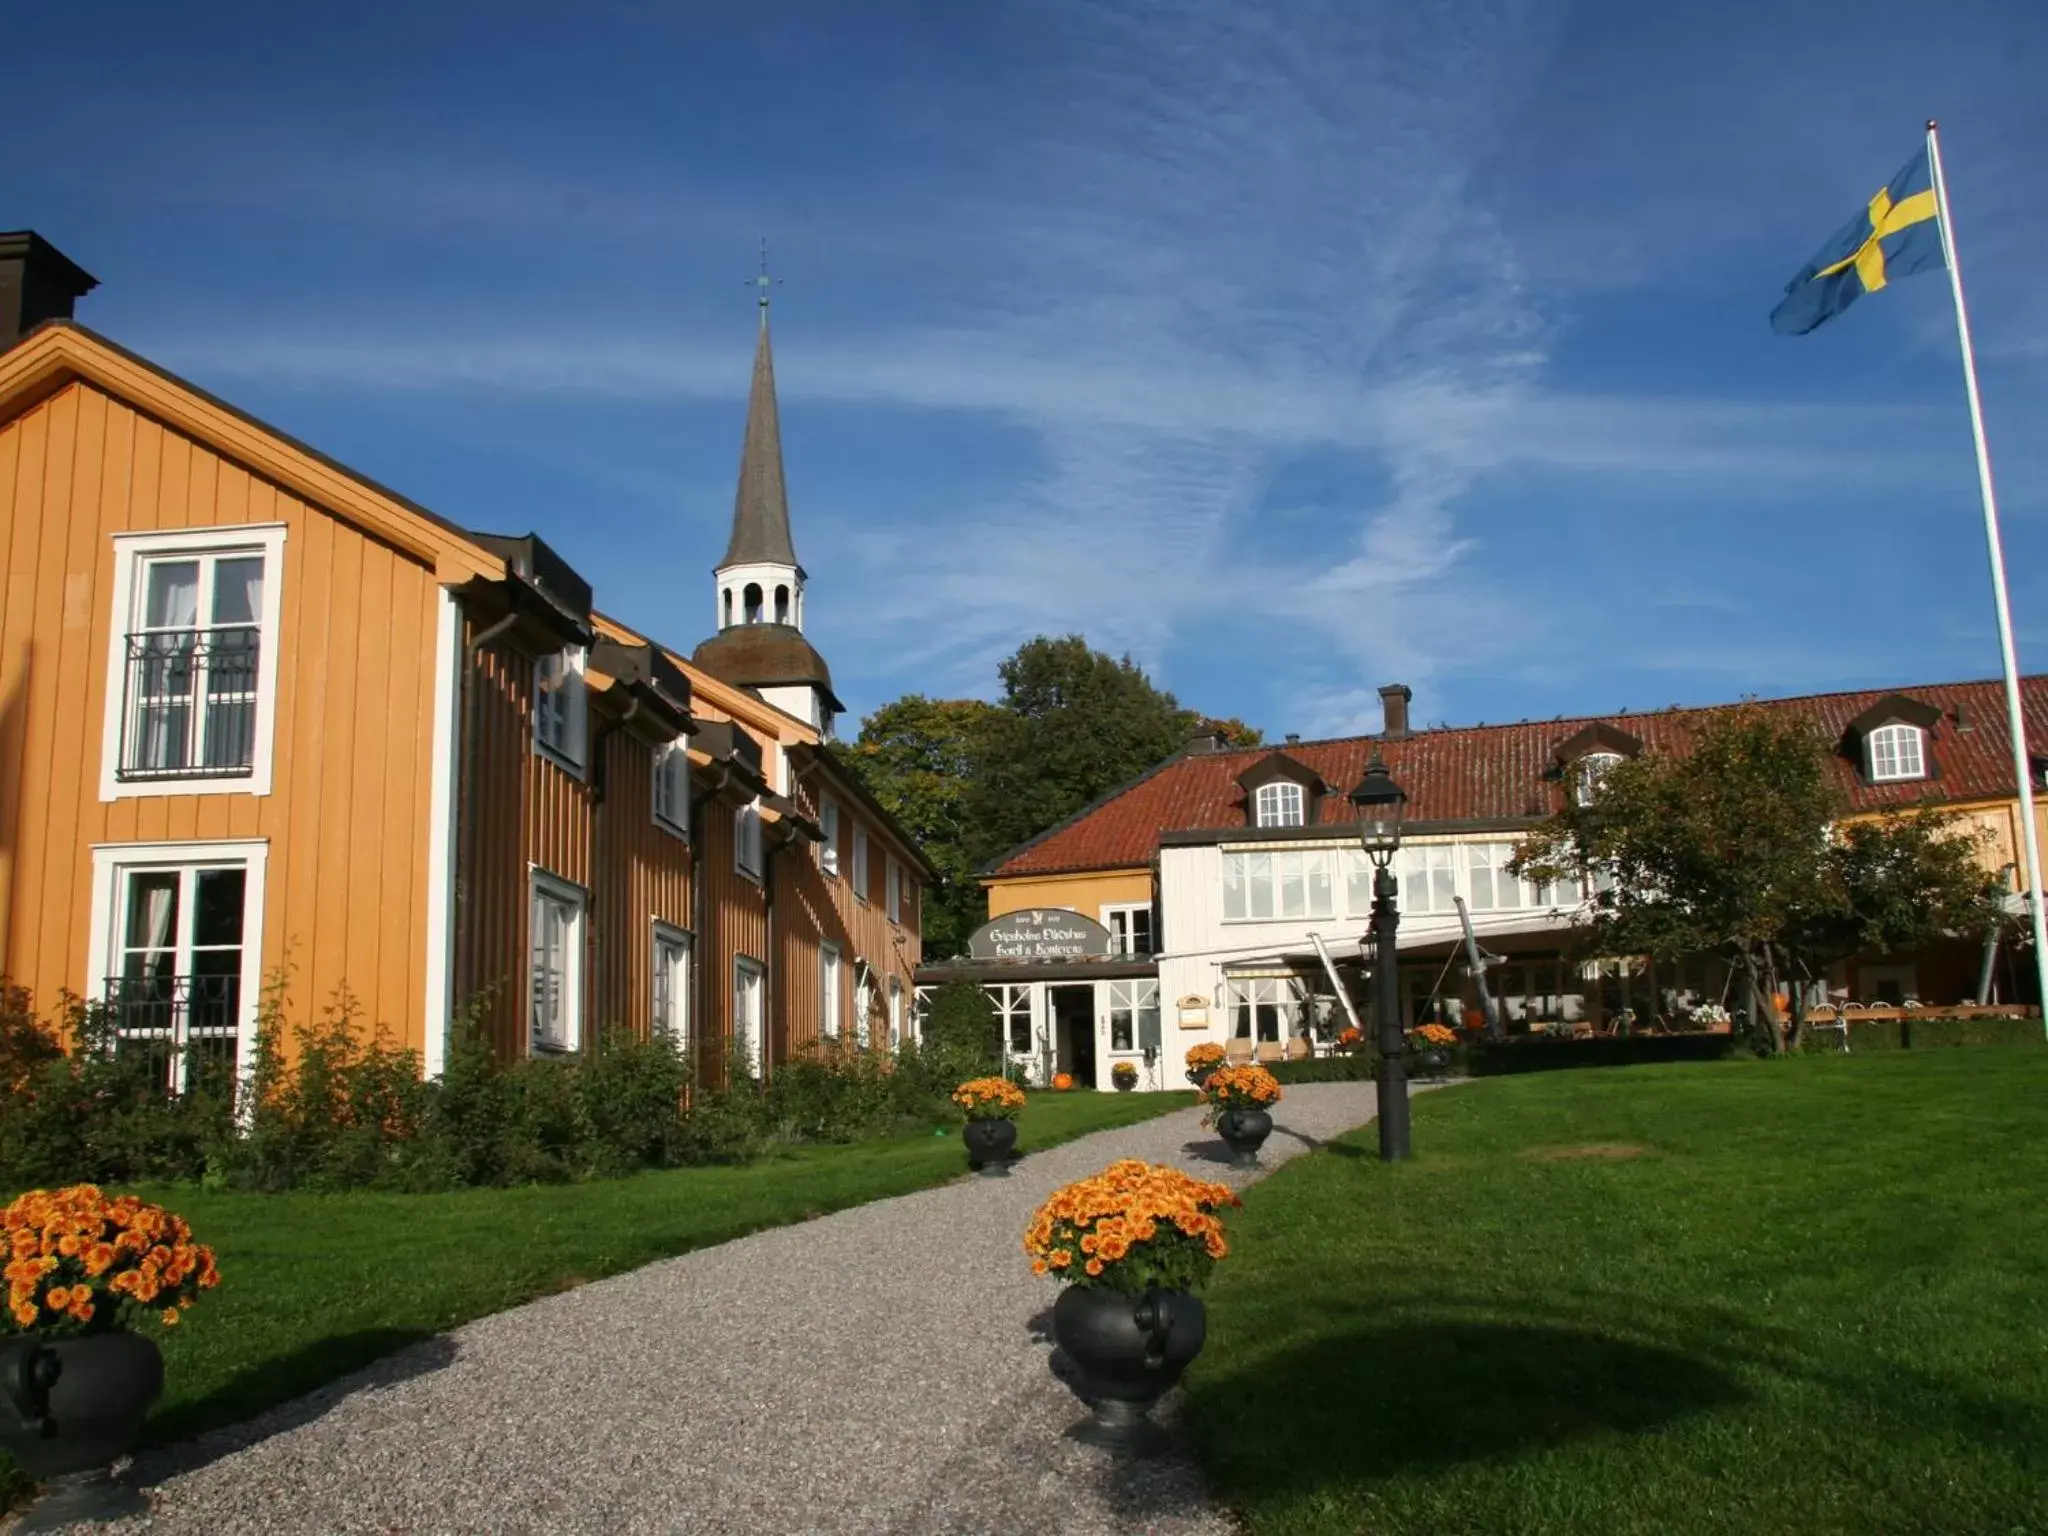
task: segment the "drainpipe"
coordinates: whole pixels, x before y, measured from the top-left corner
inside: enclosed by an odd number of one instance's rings
[[[456,896],[458,1009],[470,1006],[476,995],[476,946],[474,932],[474,891],[478,819],[475,808],[477,667],[485,650],[517,622],[516,614],[507,614],[478,634],[467,649],[464,665],[460,756],[461,768],[458,809],[459,869]],[[465,618],[458,601],[458,618]]]
[[[693,1085],[700,1075],[705,1034],[709,1017],[707,977],[713,968],[708,960],[713,947],[707,925],[706,881],[703,860],[706,805],[721,793],[731,780],[730,766],[722,766],[702,794],[691,795],[689,818],[691,861],[692,955],[692,991],[690,1070]]]
[[[766,940],[763,960],[762,1051],[758,1065],[761,1081],[765,1084],[768,1080],[779,973],[779,948],[775,922],[775,906],[774,889],[776,857],[782,846],[779,841],[771,845],[765,836],[762,840],[762,870]]]
[[[605,851],[607,757],[604,749],[609,739],[638,715],[642,700],[635,695],[622,715],[601,727],[592,737],[589,790],[592,809],[592,845],[591,878],[595,922],[590,923],[586,941],[587,959],[592,979],[591,998],[595,1006],[609,990],[609,979],[602,965],[606,933],[605,898],[599,893],[609,888],[599,883],[608,879]],[[597,1042],[605,1025],[598,1008],[592,1006],[592,1042]]]

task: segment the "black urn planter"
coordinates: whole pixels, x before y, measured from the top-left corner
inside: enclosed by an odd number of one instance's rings
[[[1410,1052],[1410,1060],[1414,1072],[1418,1075],[1436,1077],[1444,1075],[1448,1070],[1449,1054],[1436,1048]]]
[[[0,1444],[30,1475],[51,1486],[20,1527],[23,1532],[57,1528],[77,1521],[109,1519],[146,1508],[138,1496],[112,1483],[111,1465],[129,1451],[164,1384],[163,1361],[155,1341],[139,1334],[113,1331],[82,1337],[44,1340],[30,1334],[0,1342]]]
[[[1147,1417],[1149,1410],[1176,1382],[1200,1351],[1206,1339],[1206,1315],[1201,1299],[1187,1292],[1150,1289],[1138,1296],[1085,1285],[1068,1285],[1054,1306],[1052,1338],[1077,1372],[1092,1415],[1067,1432],[1073,1439],[1140,1456],[1157,1454],[1168,1443],[1164,1431]]]
[[[1013,1120],[1006,1119],[972,1119],[966,1122],[962,1135],[968,1154],[970,1167],[986,1175],[1006,1176],[1014,1156],[1017,1128]]]
[[[1234,1160],[1242,1165],[1256,1162],[1259,1149],[1270,1134],[1273,1123],[1269,1113],[1257,1109],[1222,1110],[1216,1117],[1215,1128],[1234,1154]]]
[[[1112,1074],[1112,1081],[1117,1091],[1128,1092],[1135,1090],[1138,1079],[1134,1076],[1124,1076]]]
[[[1206,1068],[1188,1070],[1186,1074],[1188,1081],[1198,1090],[1204,1087],[1209,1077],[1217,1070],[1217,1066],[1211,1066]]]

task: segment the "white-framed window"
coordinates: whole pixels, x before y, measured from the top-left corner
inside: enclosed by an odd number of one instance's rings
[[[1581,805],[1589,804],[1608,772],[1623,759],[1621,754],[1609,751],[1588,753],[1577,761],[1573,770],[1573,792],[1576,802]]]
[[[886,858],[885,871],[885,896],[887,916],[890,922],[900,924],[902,919],[902,870],[893,855]]]
[[[763,878],[764,868],[762,844],[762,825],[758,799],[736,808],[734,827],[735,866],[739,872],[758,882]]]
[[[689,1042],[689,1006],[692,941],[688,932],[657,921],[653,927],[653,1009],[652,1030],[655,1037],[668,1040],[678,1051],[686,1050]]]
[[[1009,1054],[1016,1056],[1029,1056],[1034,1048],[1031,991],[1030,986],[1021,984],[996,984],[987,989],[997,1008]]]
[[[1232,1036],[1260,1043],[1281,1042],[1298,1032],[1299,1002],[1291,979],[1282,977],[1228,978],[1227,991]]]
[[[1883,725],[1868,734],[1869,777],[1876,782],[1915,780],[1925,777],[1924,733],[1919,727],[1902,723]]]
[[[1100,910],[1103,922],[1111,936],[1111,954],[1119,956],[1140,957],[1153,955],[1152,910],[1150,903],[1129,903],[1103,906]]]
[[[532,1047],[536,1052],[565,1052],[579,1050],[582,1038],[584,937],[587,895],[581,888],[535,867],[530,876],[529,1030]]]
[[[688,786],[689,762],[686,742],[679,739],[655,749],[653,762],[652,815],[656,825],[684,839],[688,838]]]
[[[1537,905],[1535,890],[1510,872],[1507,866],[1516,852],[1513,844],[1472,844],[1466,848],[1470,892],[1469,901],[1473,911],[1517,910],[1526,905]]]
[[[1454,900],[1457,890],[1456,846],[1448,844],[1411,846],[1402,850],[1402,867],[1397,897],[1398,910],[1404,914],[1449,913],[1455,911]]]
[[[1136,1053],[1147,1038],[1157,1038],[1159,1021],[1158,984],[1156,980],[1135,979],[1108,983],[1109,1048],[1112,1053]]]
[[[874,973],[863,963],[854,967],[854,1039],[858,1041],[863,1052],[868,1046],[868,1013],[872,1007],[870,995],[874,989]]]
[[[888,1024],[890,1049],[895,1050],[901,1046],[903,1039],[904,1017],[903,1006],[904,1002],[901,978],[891,975],[888,985]]]
[[[1302,784],[1290,781],[1276,781],[1259,786],[1255,793],[1255,825],[1262,827],[1291,827],[1304,825],[1305,819],[1305,796]]]
[[[1333,887],[1336,862],[1334,849],[1312,849],[1295,851],[1223,853],[1223,920],[1245,921],[1334,916]]]
[[[114,583],[101,769],[101,800],[173,793],[270,793],[285,530],[281,524],[114,536]]]
[[[533,733],[535,750],[580,778],[585,768],[587,727],[586,651],[579,646],[539,656],[534,665]]]
[[[856,823],[852,833],[852,851],[851,878],[854,894],[863,902],[870,900],[869,873],[869,840],[866,828]]]
[[[193,1071],[218,1067],[240,1082],[251,1068],[261,983],[261,945],[267,842],[255,841],[96,845],[92,851],[92,908],[88,940],[92,967],[87,994],[110,1009],[118,1051],[146,1053],[168,1089],[179,1093],[194,1082]]]
[[[841,1029],[841,987],[842,965],[841,950],[836,943],[827,942],[820,945],[821,991],[821,1008],[820,1031],[823,1038],[837,1039]]]
[[[839,808],[837,802],[829,798],[821,798],[819,809],[819,824],[824,837],[818,848],[818,860],[820,868],[828,877],[837,878],[840,871],[839,836]]]
[[[765,968],[758,960],[736,955],[733,964],[733,1039],[745,1054],[748,1071],[757,1076],[762,1072],[765,1053],[763,997],[765,982]]]

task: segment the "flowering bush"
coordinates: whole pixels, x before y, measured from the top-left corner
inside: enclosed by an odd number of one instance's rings
[[[1440,1050],[1454,1047],[1457,1043],[1456,1033],[1446,1026],[1431,1023],[1422,1025],[1411,1032],[1411,1042],[1417,1049]]]
[[[1266,1068],[1253,1064],[1222,1067],[1207,1079],[1203,1086],[1203,1092],[1216,1112],[1262,1109],[1280,1099],[1282,1092],[1279,1082]]]
[[[1189,1048],[1186,1054],[1186,1066],[1189,1071],[1198,1073],[1220,1065],[1226,1053],[1221,1045],[1211,1042],[1201,1042]]]
[[[1136,1065],[1128,1061],[1117,1061],[1112,1068],[1112,1079],[1120,1085],[1127,1083],[1135,1084],[1139,1075]]]
[[[981,1077],[962,1083],[953,1091],[952,1098],[970,1120],[1013,1119],[1026,1103],[1024,1092],[1004,1077]]]
[[[1728,1026],[1731,1022],[1731,1017],[1727,1008],[1715,1003],[1704,1003],[1691,1008],[1688,1018],[1692,1026],[1701,1029],[1714,1029]]]
[[[7,1304],[0,1332],[35,1330],[48,1336],[110,1331],[144,1309],[154,1310],[163,1324],[173,1327],[202,1290],[217,1286],[219,1278],[211,1248],[193,1242],[185,1220],[131,1195],[108,1199],[96,1185],[79,1184],[52,1191],[32,1189],[0,1212],[0,1232],[5,1241]]]
[[[1216,1261],[1228,1253],[1224,1230],[1215,1212],[1240,1202],[1225,1185],[1197,1180],[1173,1168],[1132,1159],[1116,1162],[1102,1172],[1059,1189],[1035,1214],[1023,1240],[1035,1273],[1132,1295],[1152,1287],[1194,1291],[1206,1281]]]
[[[1363,1032],[1358,1026],[1346,1026],[1336,1036],[1336,1046],[1343,1051],[1355,1051],[1361,1049],[1366,1041]]]

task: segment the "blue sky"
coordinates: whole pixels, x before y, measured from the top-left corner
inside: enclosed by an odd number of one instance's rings
[[[1802,340],[1773,336],[1765,320],[1786,278],[1915,151],[1924,117],[1939,116],[1978,341],[2024,665],[2048,671],[2048,293],[2038,272],[2048,236],[2048,6],[2008,3],[1654,6],[1623,0],[869,4],[538,6],[103,7],[89,23],[49,7],[13,20],[12,120],[36,127],[10,157],[0,227],[36,227],[103,280],[80,319],[465,525],[541,534],[592,579],[607,610],[687,647],[712,627],[711,576],[729,521],[754,317],[747,282],[764,234],[777,272],[776,353],[796,542],[812,578],[808,626],[857,712],[906,691],[992,694],[995,661],[1032,633],[1073,631],[1138,658],[1193,706],[1312,736],[1375,723],[1378,683],[1410,682],[1419,720],[1463,723],[1996,673],[1998,663],[1968,427],[1945,280],[1908,279]]]

